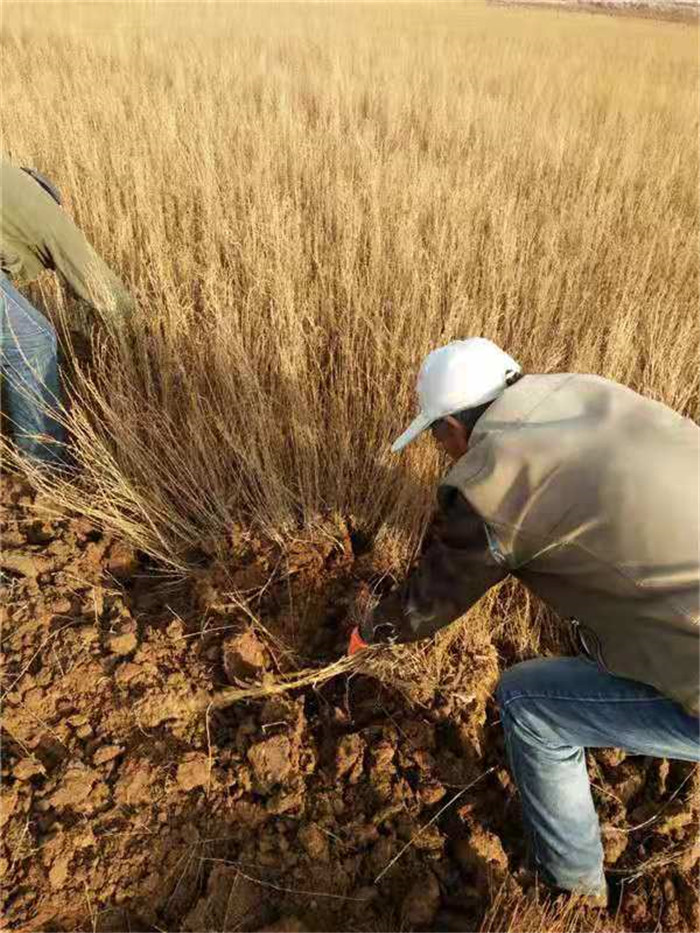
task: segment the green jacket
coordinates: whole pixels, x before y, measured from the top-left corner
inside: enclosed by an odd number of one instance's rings
[[[70,217],[41,185],[25,171],[2,159],[0,163],[0,269],[17,285],[26,283],[37,277],[42,270],[51,269],[61,274],[74,294],[109,319],[130,314],[134,304],[122,283],[100,258]]]
[[[423,638],[465,613],[491,586],[512,573],[564,618],[574,622],[582,648],[612,673],[652,685],[696,716],[700,713],[699,649],[700,645],[700,428],[687,418],[616,383],[592,375],[525,376],[491,404],[472,430],[468,450],[442,482],[439,494],[440,509],[422,558],[404,586],[380,603],[363,637],[369,641],[394,634],[400,642]]]

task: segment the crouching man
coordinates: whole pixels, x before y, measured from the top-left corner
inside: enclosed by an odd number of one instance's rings
[[[64,461],[64,431],[57,417],[61,406],[56,333],[48,318],[25,298],[14,286],[28,283],[46,269],[55,270],[65,281],[72,293],[105,319],[117,322],[133,312],[133,302],[121,282],[104,263],[61,206],[61,198],[56,188],[36,171],[20,168],[2,159],[0,163],[0,379],[2,390],[2,411],[17,449],[27,458],[45,465],[58,465]]]
[[[351,649],[387,640],[407,642],[427,637],[457,618],[506,575],[512,574],[574,626],[582,656],[531,660],[504,673],[497,691],[510,766],[518,787],[533,860],[544,881],[559,889],[607,898],[599,824],[591,796],[584,755],[586,747],[618,747],[632,754],[700,761],[699,647],[700,627],[699,519],[700,429],[687,418],[616,383],[589,374],[521,375],[518,363],[488,340],[476,338],[455,342],[431,353],[422,364],[417,387],[421,413],[391,448],[397,452],[427,429],[455,463],[438,490],[439,508],[420,561],[404,585],[387,596],[351,640]]]

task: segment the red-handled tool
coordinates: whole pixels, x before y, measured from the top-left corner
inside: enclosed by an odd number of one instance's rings
[[[348,656],[352,656],[364,648],[368,647],[368,645],[361,637],[359,633],[359,627],[357,626],[353,628],[351,633],[348,648]]]

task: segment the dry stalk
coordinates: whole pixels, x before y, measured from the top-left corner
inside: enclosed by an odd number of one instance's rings
[[[220,690],[213,696],[210,705],[213,709],[223,709],[239,701],[259,699],[307,687],[317,688],[328,681],[342,674],[356,673],[367,669],[367,659],[359,656],[345,657],[321,668],[309,668],[289,674],[283,674],[265,683],[242,687],[231,687]]]

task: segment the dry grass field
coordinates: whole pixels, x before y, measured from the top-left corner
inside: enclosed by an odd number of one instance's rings
[[[426,444],[399,461],[387,452],[388,442],[412,412],[414,372],[425,350],[459,335],[482,333],[504,343],[530,371],[571,370],[603,373],[697,416],[697,31],[687,26],[484,7],[479,3],[418,5],[3,4],[2,149],[54,177],[74,217],[139,298],[134,344],[106,351],[95,379],[94,417],[78,438],[94,482],[93,509],[163,556],[178,556],[205,537],[218,536],[243,510],[273,534],[285,534],[328,510],[352,516],[358,527],[416,542],[429,498],[415,490],[436,468]],[[48,283],[45,305],[58,305],[58,295]]]
[[[9,3],[0,3],[0,130],[3,155],[43,171],[59,186],[67,209],[135,296],[139,310],[130,322],[95,321],[48,274],[30,293],[64,331],[71,405],[65,416],[81,471],[73,485],[34,476],[40,496],[10,487],[9,533],[28,536],[32,558],[50,561],[11,591],[3,645],[10,754],[39,756],[47,787],[31,773],[34,798],[8,785],[18,821],[8,837],[9,919],[15,929],[250,929],[271,917],[212,907],[235,884],[253,905],[261,884],[277,914],[300,916],[311,928],[406,929],[426,919],[396,879],[370,914],[353,914],[372,878],[396,851],[385,846],[367,869],[317,811],[298,807],[329,838],[270,844],[326,853],[334,868],[317,877],[290,860],[273,876],[240,867],[250,839],[235,841],[237,863],[214,842],[249,821],[254,835],[290,832],[285,800],[264,805],[265,781],[231,790],[254,731],[278,724],[249,709],[212,722],[176,714],[173,729],[149,708],[134,722],[115,718],[119,703],[142,705],[150,689],[167,708],[177,676],[192,690],[217,687],[220,636],[204,635],[247,618],[277,675],[332,659],[330,643],[316,638],[321,619],[341,634],[349,584],[403,574],[423,534],[440,463],[427,440],[394,458],[387,447],[413,414],[415,370],[428,349],[456,337],[482,333],[502,344],[531,372],[582,371],[608,375],[698,419],[698,37],[696,24],[465,4]],[[501,775],[477,816],[462,810],[474,846],[459,869],[483,898],[469,916],[484,927],[591,929],[600,922],[570,911],[557,920],[506,886],[522,855],[507,782],[488,695],[500,667],[557,643],[549,615],[507,584],[470,614],[471,625],[374,667],[403,699],[383,700],[401,724],[422,717],[447,729],[437,710],[467,724],[454,742],[478,773],[487,765]],[[688,840],[675,825],[647,843],[614,850],[640,881],[620,929],[689,928],[698,917]],[[614,835],[674,789],[673,776],[647,761],[635,793],[616,791],[613,763],[600,759],[597,774]],[[80,626],[93,613],[100,648],[79,648],[50,626],[67,591]],[[448,889],[454,858],[415,845],[402,863],[406,879],[420,878],[427,860]],[[290,773],[299,774],[323,709],[301,714],[283,701],[296,725]],[[116,752],[65,819],[61,814],[100,739]],[[96,682],[72,716],[99,709],[102,724],[64,725],[58,695],[83,690],[94,674]],[[432,815],[428,791],[402,805],[418,822],[395,830],[396,850]],[[115,636],[139,643],[129,661],[90,669]],[[106,565],[114,577],[118,549],[133,555],[121,596],[93,575]],[[182,755],[201,754],[208,764],[206,791],[180,774]],[[303,800],[326,799],[320,770],[305,778]],[[68,331],[88,323],[90,352],[73,352]],[[84,556],[54,573],[63,545]],[[162,647],[174,625],[184,626],[173,657]],[[67,752],[43,755],[47,728]],[[174,572],[161,583],[142,581],[157,568]],[[444,786],[464,786],[474,776],[468,768]],[[336,891],[300,902],[294,890]],[[385,740],[398,750],[408,727]],[[46,613],[33,636],[21,627]],[[118,694],[103,692],[105,670]],[[277,813],[274,830],[258,811]],[[91,545],[103,549],[88,568]],[[677,861],[676,875],[656,872]],[[92,826],[87,843],[77,825]]]

